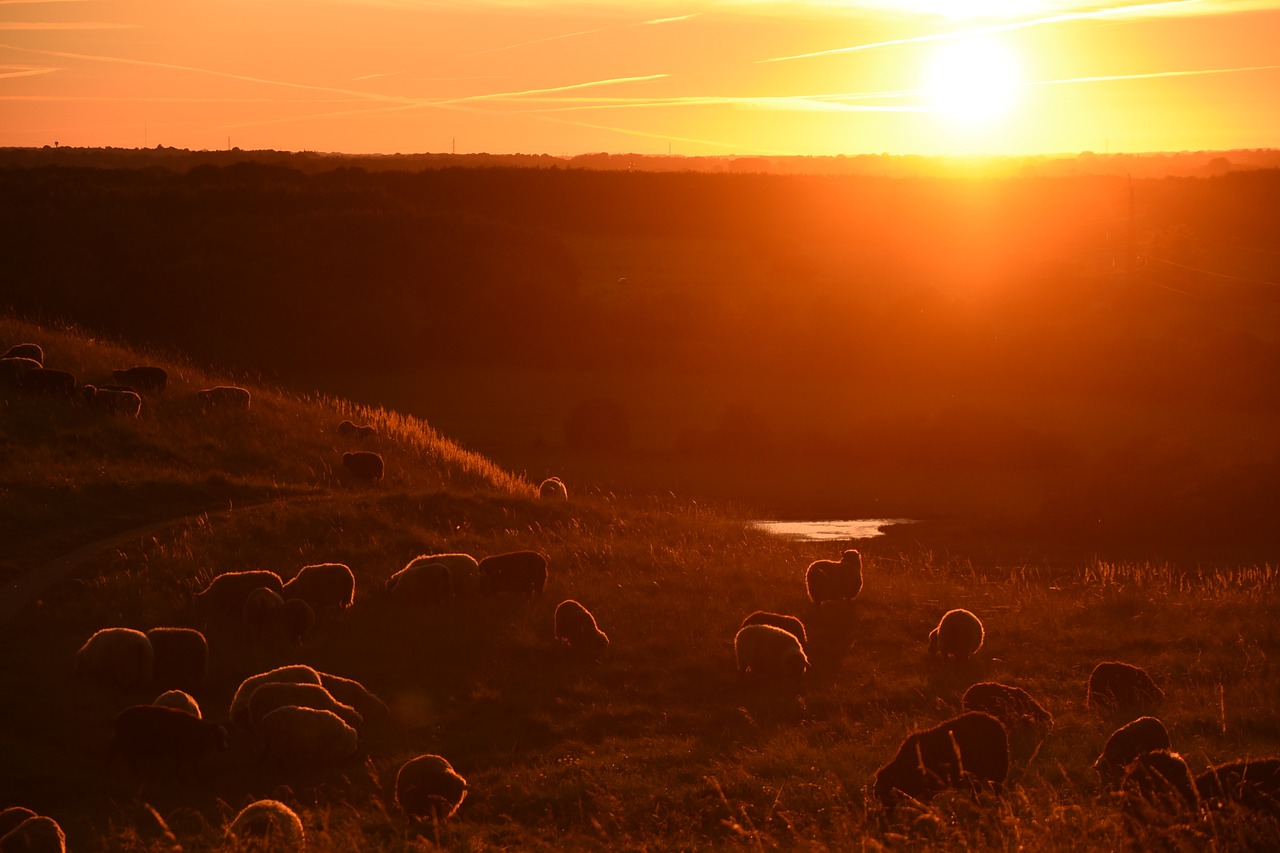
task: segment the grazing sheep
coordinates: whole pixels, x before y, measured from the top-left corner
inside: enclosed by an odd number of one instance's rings
[[[249,704],[253,692],[261,685],[274,682],[321,684],[320,674],[310,666],[297,664],[284,666],[246,678],[238,687],[232,699],[229,716],[233,724],[246,728],[250,727]]]
[[[342,454],[342,467],[355,481],[376,482],[383,479],[385,469],[384,460],[380,454],[370,451],[349,451]]]
[[[242,614],[243,621],[258,634],[263,634],[279,626],[284,600],[279,593],[267,587],[258,587],[251,591],[245,599]]]
[[[19,382],[25,390],[37,393],[44,393],[61,395],[69,398],[74,396],[78,385],[75,375],[68,371],[39,367],[24,371],[20,376]]]
[[[259,730],[262,718],[279,707],[293,706],[330,711],[336,714],[346,723],[356,729],[364,722],[362,716],[351,706],[338,701],[322,685],[306,683],[268,682],[257,687],[251,694],[248,705],[250,728],[255,731]]]
[[[1254,811],[1265,812],[1280,817],[1280,758],[1260,758],[1220,764],[1210,767],[1195,778],[1196,789],[1201,800],[1208,809],[1223,809],[1229,803]]]
[[[566,484],[559,478],[552,477],[542,481],[539,486],[539,498],[546,500],[557,500],[564,501],[568,499]]]
[[[1007,730],[997,718],[983,712],[967,712],[927,730],[912,734],[905,739],[894,758],[877,772],[874,784],[875,793],[886,807],[893,807],[895,790],[924,802],[947,787],[989,785],[999,794],[1007,776],[1009,760]]]
[[[300,599],[307,602],[315,612],[332,606],[340,610],[352,605],[356,580],[354,574],[347,565],[339,563],[321,563],[302,567],[292,579],[283,585],[281,594],[284,599]]]
[[[1113,786],[1120,782],[1126,767],[1138,756],[1147,752],[1171,748],[1170,737],[1162,721],[1154,717],[1144,716],[1122,726],[1115,730],[1106,742],[1102,752],[1093,765],[1093,769],[1098,773],[1105,785]]]
[[[756,624],[740,628],[734,639],[735,659],[740,676],[751,678],[759,682],[796,685],[809,667],[809,662],[797,637],[788,631],[769,625]]]
[[[1135,820],[1144,826],[1160,823],[1159,818],[1176,817],[1196,813],[1199,808],[1199,798],[1194,780],[1186,762],[1179,753],[1163,749],[1143,753],[1136,757],[1127,767],[1121,786],[1122,812],[1127,818]]]
[[[971,686],[962,697],[962,710],[967,711],[978,711],[988,713],[1003,722],[1009,735],[1011,755],[1016,756],[1017,760],[1029,763],[1053,728],[1054,722],[1052,715],[1029,693],[1020,687],[994,682],[981,682]]]
[[[207,640],[199,630],[179,627],[157,627],[146,632],[153,650],[153,685],[164,689],[173,688],[189,692],[198,691],[202,685],[207,671],[209,652]]]
[[[249,804],[236,815],[227,830],[237,844],[236,850],[261,850],[273,853],[305,853],[305,834],[302,822],[296,813],[282,802],[265,798]]]
[[[112,375],[114,382],[129,386],[139,391],[162,392],[166,389],[168,381],[168,374],[163,368],[151,366],[135,366],[130,368],[113,370]]]
[[[1164,698],[1164,694],[1144,669],[1130,664],[1116,661],[1100,662],[1091,673],[1088,682],[1087,706],[1108,709],[1142,709],[1158,705]]]
[[[183,690],[167,690],[158,696],[152,704],[158,706],[174,708],[191,714],[198,719],[202,719],[201,709],[195,699]]]
[[[44,361],[44,354],[40,345],[33,343],[20,343],[12,346],[6,350],[4,354],[0,355],[0,359],[19,358],[23,358],[35,361],[38,365],[43,365]]]
[[[354,708],[368,724],[380,723],[389,717],[389,709],[383,701],[358,681],[329,673],[320,671],[319,676],[323,685],[335,699]]]
[[[441,821],[453,816],[467,795],[467,784],[465,779],[457,773],[448,761],[439,755],[428,754],[417,756],[403,764],[397,774],[395,786],[395,803],[411,818]]]
[[[938,625],[929,635],[928,653],[932,656],[940,653],[943,657],[963,661],[968,659],[982,647],[984,639],[983,625],[976,615],[965,609],[954,609],[945,613]]]
[[[46,816],[34,815],[24,820],[0,838],[0,853],[66,853],[66,844],[64,832],[55,820]]]
[[[273,759],[284,769],[315,767],[339,761],[354,755],[358,746],[358,735],[356,730],[331,711],[293,706],[285,706],[274,710],[264,716],[259,723],[259,732],[262,742],[262,760]]]
[[[758,610],[745,617],[740,627],[756,624],[770,625],[792,633],[800,642],[803,646],[807,646],[807,636],[803,622],[798,618],[790,615]]]
[[[196,398],[200,405],[207,409],[219,409],[248,411],[251,406],[251,394],[249,390],[238,386],[228,386],[222,385],[196,391]]]
[[[489,556],[480,561],[478,569],[488,591],[493,594],[506,592],[530,594],[543,592],[548,576],[548,557],[534,551],[526,550]]]
[[[442,563],[419,563],[419,561],[397,572],[389,578],[386,584],[387,591],[398,600],[420,605],[434,604],[452,597],[453,593],[452,577],[448,567]]]
[[[42,363],[33,359],[21,357],[0,358],[0,382],[12,387],[21,387],[23,374],[32,370],[42,368]]]
[[[421,564],[438,563],[447,566],[451,577],[453,593],[458,594],[473,594],[478,592],[480,584],[479,563],[475,557],[464,553],[439,553],[418,555],[405,566],[406,569]]]
[[[111,390],[97,387],[93,385],[85,385],[82,391],[85,400],[91,409],[113,415],[117,414],[135,418],[140,417],[141,405],[141,397],[134,391]]]
[[[584,606],[575,600],[569,598],[558,605],[554,614],[554,633],[556,638],[575,650],[596,653],[603,652],[610,644],[607,634],[600,630],[592,613]]]
[[[350,420],[344,420],[336,427],[339,434],[346,436],[352,436],[361,439],[367,439],[376,436],[376,428],[370,425],[358,425]]]
[[[75,672],[106,682],[122,689],[142,688],[151,685],[153,677],[154,654],[151,642],[145,633],[133,629],[116,627],[101,629],[91,636],[76,653]]]
[[[122,754],[130,768],[137,771],[144,762],[153,765],[159,762],[168,762],[175,771],[186,765],[194,764],[212,751],[227,747],[226,730],[178,708],[147,704],[130,706],[116,716],[114,734],[110,747],[110,759]]]
[[[824,601],[841,600],[856,600],[863,586],[863,567],[861,555],[856,549],[844,550],[840,561],[824,560],[816,560],[808,566],[805,576],[806,590],[811,601],[816,605],[821,605]]]
[[[222,573],[213,578],[207,587],[195,596],[207,614],[242,617],[247,600],[250,594],[260,587],[264,587],[278,594],[282,593],[283,583],[280,577],[274,572],[266,570],[247,571]]]
[[[29,818],[38,816],[36,812],[28,808],[20,806],[13,806],[0,810],[0,839],[20,824]]]
[[[301,645],[302,640],[315,624],[316,620],[315,612],[307,602],[296,598],[292,598],[283,602],[280,612],[280,623],[286,638]]]

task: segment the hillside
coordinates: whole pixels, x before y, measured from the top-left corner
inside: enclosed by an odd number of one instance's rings
[[[776,539],[676,495],[630,499],[569,485],[569,502],[539,501],[532,484],[461,448],[421,420],[199,367],[180,355],[92,339],[81,331],[0,319],[0,343],[40,342],[48,364],[103,382],[113,367],[147,363],[167,367],[173,385],[160,397],[147,396],[140,419],[111,418],[64,400],[3,391],[5,580],[21,577],[67,553],[82,552],[71,572],[0,627],[6,701],[0,704],[0,806],[21,803],[59,820],[74,851],[230,850],[222,827],[239,808],[257,797],[280,798],[301,814],[313,850],[539,849],[975,849],[1104,850],[1126,845],[1265,850],[1277,819],[1174,819],[1171,826],[1125,826],[1113,797],[1102,790],[1089,766],[1120,719],[1085,707],[1084,681],[1098,660],[1121,659],[1146,667],[1169,695],[1159,713],[1194,771],[1233,758],[1280,754],[1276,608],[1280,577],[1273,566],[1222,565],[1181,572],[1161,563],[970,559],[941,533],[862,541],[866,584],[858,600],[813,606],[806,600],[802,573],[811,559],[836,557],[848,543],[797,543]],[[300,772],[258,760],[251,736],[233,729],[229,749],[179,772],[136,772],[106,755],[115,713],[156,693],[103,687],[72,675],[73,654],[93,631],[106,627],[204,627],[210,643],[210,670],[197,696],[208,718],[222,723],[239,680],[279,664],[300,662],[360,680],[388,703],[390,719],[363,731],[356,758]],[[888,814],[870,793],[870,779],[908,733],[954,715],[967,686],[991,678],[1033,691],[1058,721],[1031,765],[1014,770],[1002,799],[953,792]],[[269,567],[287,578],[303,565],[329,561],[349,564],[357,577],[355,604],[343,614],[324,614],[300,646],[264,641],[235,620],[207,621],[192,598],[218,572]],[[381,592],[386,579],[419,553],[460,551],[482,556],[529,548],[548,555],[551,577],[542,596],[459,596],[435,606],[408,608]],[[763,690],[738,679],[732,639],[743,617],[757,608],[797,613],[808,625],[811,668],[800,691]],[[458,815],[441,826],[411,826],[396,809],[388,792],[401,762],[427,751],[446,756],[471,785]],[[925,654],[927,632],[952,607],[966,607],[984,619],[987,643],[972,661],[946,664]],[[566,597],[589,605],[613,643],[597,662],[567,654],[552,637],[552,611]],[[371,423],[389,474],[380,484],[354,485],[337,476],[342,418]],[[253,391],[249,412],[201,413],[193,391],[230,381]],[[147,531],[95,549],[91,544],[139,527]]]

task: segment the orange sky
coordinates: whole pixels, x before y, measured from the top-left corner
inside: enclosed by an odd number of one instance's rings
[[[679,2],[471,0],[0,0],[0,144],[196,148],[261,148],[354,152],[516,152],[567,155],[598,151],[661,154],[1051,153],[1280,147],[1280,0],[1185,0],[1121,5],[1052,0],[873,0],[869,2],[710,0]],[[979,35],[985,52],[1003,54],[1016,70],[1011,105],[985,116],[972,106],[948,107],[945,98],[986,99],[986,84],[959,83],[960,95],[937,96],[927,71],[948,47]],[[948,66],[940,77],[966,80],[967,68]]]

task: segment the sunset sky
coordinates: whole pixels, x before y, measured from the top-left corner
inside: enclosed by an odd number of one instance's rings
[[[1068,153],[1280,147],[1280,0],[1180,0],[1121,5],[1055,0],[871,0],[867,2],[720,0],[673,2],[480,0],[0,0],[0,146],[228,147],[352,152],[635,153],[651,154]]]

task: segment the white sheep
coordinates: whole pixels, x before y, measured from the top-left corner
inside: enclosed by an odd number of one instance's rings
[[[227,830],[237,844],[236,850],[268,850],[274,853],[305,853],[305,834],[302,822],[296,813],[286,805],[276,800],[264,799],[249,804],[236,815]]]
[[[254,691],[261,685],[272,682],[321,684],[321,680],[318,672],[310,666],[299,664],[284,666],[246,678],[238,687],[232,699],[229,715],[233,724],[248,728],[250,723],[249,716],[249,702]]]
[[[417,756],[403,764],[397,774],[395,786],[395,802],[410,818],[421,819],[442,820],[453,816],[466,796],[468,783],[452,766],[448,761],[439,755],[430,754]]]
[[[564,482],[558,477],[551,477],[542,481],[539,486],[539,498],[546,500],[556,500],[563,501],[568,500],[567,488]]]
[[[386,589],[395,599],[415,604],[431,604],[450,598],[453,594],[452,577],[448,567],[442,563],[424,563],[415,561],[415,563],[395,573],[386,583]]]
[[[356,730],[331,711],[293,706],[286,706],[272,711],[263,717],[258,727],[262,742],[262,758],[273,758],[283,769],[313,767],[339,761],[354,754],[358,746],[358,735]]]
[[[480,585],[479,561],[467,553],[447,553],[424,554],[414,558],[405,567],[406,569],[423,564],[438,563],[446,566],[449,570],[454,594],[459,595],[477,593]]]
[[[940,654],[945,658],[966,660],[980,649],[984,640],[984,628],[979,618],[968,610],[954,609],[944,614],[937,627],[930,632],[928,650],[930,655]]]
[[[789,632],[771,625],[752,624],[740,629],[735,636],[734,645],[738,672],[743,676],[749,676],[760,681],[783,682],[797,682],[809,668],[809,662],[797,637]]]
[[[352,727],[357,728],[363,723],[363,719],[356,709],[335,699],[322,685],[306,683],[278,682],[269,682],[259,685],[251,694],[248,705],[250,728],[256,731],[260,728],[261,720],[269,713],[281,707],[294,706],[330,711],[336,714]]]
[[[805,573],[806,590],[811,601],[818,605],[830,600],[853,600],[857,598],[863,586],[863,565],[860,553],[855,548],[844,551],[839,561],[825,560],[816,560],[809,565]]]
[[[101,629],[91,636],[76,653],[75,672],[103,681],[123,689],[139,688],[151,685],[154,665],[154,654],[150,639],[143,632],[132,629],[118,627]]]
[[[194,716],[198,719],[202,719],[202,713],[198,703],[193,697],[184,691],[175,689],[166,691],[158,696],[152,703],[154,705],[173,708],[184,711]]]
[[[307,602],[316,611],[334,606],[340,610],[351,606],[354,597],[355,583],[354,573],[347,565],[340,563],[321,563],[302,567],[292,579],[283,585],[281,594],[283,599],[300,599]]]

